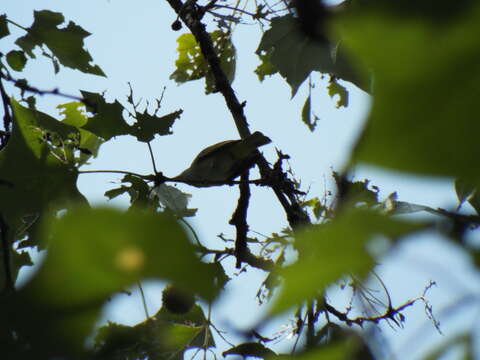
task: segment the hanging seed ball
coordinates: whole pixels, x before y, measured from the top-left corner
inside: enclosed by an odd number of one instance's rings
[[[195,304],[195,297],[193,293],[187,290],[181,289],[178,287],[173,285],[169,285],[162,291],[162,302],[164,307],[170,312],[176,314],[184,314],[190,311]]]

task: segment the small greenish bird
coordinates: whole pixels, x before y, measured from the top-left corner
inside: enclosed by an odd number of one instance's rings
[[[269,138],[258,131],[243,139],[223,141],[203,149],[195,158],[189,167],[180,174],[172,179],[188,183],[194,186],[201,187],[205,187],[219,185],[226,182],[230,182],[254,164],[257,148],[272,142]]]

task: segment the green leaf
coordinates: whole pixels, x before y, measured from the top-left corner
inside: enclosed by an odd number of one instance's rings
[[[247,342],[234,347],[227,350],[222,353],[223,356],[230,355],[240,355],[245,358],[249,356],[259,358],[265,358],[270,356],[274,356],[277,354],[270,349],[264,346],[263,344],[255,342]]]
[[[130,197],[130,202],[132,206],[137,206],[144,207],[150,205],[150,194],[151,190],[149,186],[143,179],[136,176],[130,175],[125,175],[122,180],[122,183],[130,183],[130,186],[125,186],[123,185],[119,188],[113,189],[105,192],[105,196],[107,196],[110,200],[124,193],[128,193]]]
[[[77,127],[82,127],[89,121],[84,110],[85,106],[83,103],[74,101],[69,103],[62,104],[57,106],[59,110],[60,114],[64,116],[63,123]],[[78,160],[77,161],[79,165],[84,165],[92,156],[97,157],[99,149],[103,142],[102,139],[91,132],[81,128],[79,129],[80,135],[79,149],[88,149],[89,154],[82,152]]]
[[[363,358],[348,358],[349,353],[348,348],[345,344],[334,344],[322,346],[300,354],[288,356],[289,355],[281,355],[274,357],[270,357],[269,360],[333,360],[339,360],[352,359],[363,360]]]
[[[187,217],[194,216],[197,211],[197,209],[188,208],[188,203],[191,197],[191,194],[188,194],[181,191],[178,188],[164,184],[161,184],[153,189],[152,193],[156,194],[161,204],[171,211],[175,215],[179,217]]]
[[[309,130],[313,132],[315,129],[318,119],[318,117],[313,114],[314,118],[312,121],[311,102],[311,97],[310,93],[306,99],[306,100],[302,109],[302,121],[308,126]]]
[[[336,105],[337,108],[344,107],[348,107],[349,99],[349,95],[348,91],[344,86],[340,85],[336,79],[332,78],[329,83],[328,88],[327,86],[329,96],[332,98],[337,95],[338,95],[338,99]]]
[[[124,108],[118,101],[111,103],[107,103],[102,95],[85,91],[81,91],[83,97],[88,104],[87,110],[95,114],[93,117],[88,118],[87,124],[83,125],[83,129],[87,130],[96,135],[101,137],[107,141],[113,137],[132,133],[132,128],[124,119],[122,115]]]
[[[172,134],[171,129],[172,125],[174,124],[175,120],[179,119],[181,114],[182,114],[183,110],[176,111],[161,117],[158,117],[154,115],[150,115],[146,110],[142,113],[136,113],[136,122],[134,126],[133,134],[137,137],[138,141],[148,142],[154,139],[154,135],[158,134],[161,135],[167,135]]]
[[[273,18],[271,22],[271,28],[265,32],[256,52],[260,56],[264,56],[271,52],[269,59],[273,67],[277,69],[281,76],[285,78],[291,88],[293,98],[300,86],[312,71],[318,71],[322,73],[331,73],[336,77],[353,83],[363,89],[366,88],[366,84],[353,69],[342,50],[338,46],[328,43],[321,43],[314,40],[301,31],[295,18],[289,14],[285,16]]]
[[[120,186],[122,187],[112,189],[107,191],[106,191],[104,195],[110,200],[111,200],[119,196],[125,194],[123,193],[128,193],[130,188],[126,186]]]
[[[390,169],[425,175],[436,175],[462,178],[475,184],[480,184],[480,173],[476,164],[480,155],[477,135],[480,131],[480,122],[473,120],[479,115],[476,91],[480,77],[480,67],[479,58],[480,38],[475,36],[480,18],[480,5],[476,2],[472,9],[457,18],[452,17],[448,23],[438,25],[428,19],[405,13],[400,16],[391,11],[385,13],[379,2],[374,2],[378,7],[373,5],[366,10],[354,12],[339,24],[339,29],[344,35],[344,43],[364,66],[366,71],[373,71],[375,80],[373,105],[364,134],[354,153],[354,160]]]
[[[45,133],[58,134],[58,138],[65,139],[75,136],[79,131],[73,127],[65,125],[45,114],[22,106],[12,99],[12,106],[14,114],[14,123],[12,135],[6,147],[0,154],[0,212],[9,229],[11,243],[15,240],[18,231],[24,227],[24,217],[31,216],[37,217],[47,208],[58,208],[64,206],[67,199],[85,200],[76,188],[77,172],[67,160],[60,158],[43,137]]]
[[[190,32],[179,36],[177,39],[178,46],[177,47],[178,57],[175,63],[177,69],[171,74],[170,78],[180,84],[205,77],[206,79],[206,95],[216,91],[213,76],[210,71],[208,63],[203,56],[194,36]],[[236,64],[236,51],[229,33],[219,30],[209,33],[216,53],[220,60],[220,64],[230,83],[234,81]]]
[[[114,323],[110,323],[106,326],[100,328],[95,339],[95,348],[97,357],[103,359],[136,358],[183,360],[183,355],[186,349],[196,348],[215,347],[212,334],[207,325],[207,322],[200,307],[196,306],[195,311],[200,319],[198,323],[188,320],[188,317],[181,319],[172,319],[164,317],[161,312],[143,322],[131,327]]]
[[[112,209],[95,209],[79,208],[68,212],[63,217],[46,224],[43,235],[49,238],[49,253],[32,286],[42,292],[40,298],[55,304],[67,304],[72,305],[86,303],[99,299],[105,299],[114,292],[122,289],[141,279],[154,278],[172,281],[207,298],[211,298],[215,293],[213,282],[214,272],[196,257],[193,246],[175,220],[167,215],[132,209],[125,213]],[[56,291],[58,287],[64,290],[60,293]]]
[[[269,50],[262,53],[258,54],[258,56],[261,62],[257,67],[255,71],[260,81],[263,81],[265,78],[265,76],[269,76],[273,75],[279,71],[272,65],[272,64],[270,59],[272,54],[272,49]]]
[[[444,359],[447,354],[452,353],[453,349],[463,348],[463,357],[458,357],[466,360],[469,359],[473,359],[475,358],[474,354],[475,352],[473,344],[474,344],[474,340],[471,333],[461,333],[444,341],[426,354],[422,359],[425,360],[437,360]]]
[[[0,39],[10,34],[7,24],[7,18],[6,14],[2,14],[4,15],[0,15]]]
[[[382,235],[390,238],[394,238],[408,234],[419,229],[421,225],[393,219],[374,212],[357,209],[349,209],[334,220],[324,224],[312,226],[299,233],[296,239],[296,243],[299,253],[299,259],[296,263],[281,270],[279,275],[283,275],[285,282],[284,287],[272,309],[272,313],[278,313],[315,296],[320,293],[329,285],[343,276],[352,273],[359,275],[360,277],[365,276],[374,264],[374,260],[367,251],[367,243],[375,236]]]
[[[9,65],[13,70],[18,71],[22,71],[27,61],[27,59],[23,51],[17,51],[11,50],[6,56],[7,61]]]
[[[74,23],[70,21],[66,27],[58,28],[65,20],[63,14],[46,10],[34,11],[34,22],[28,30],[28,34],[18,39],[15,43],[25,51],[31,58],[35,58],[33,51],[34,47],[44,45],[48,47],[56,59],[64,66],[79,70],[83,72],[103,76],[105,75],[98,65],[91,65],[92,58],[88,51],[83,48],[84,44],[84,39],[91,34]]]

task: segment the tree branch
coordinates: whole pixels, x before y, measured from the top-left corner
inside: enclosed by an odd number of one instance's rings
[[[247,251],[247,235],[248,231],[247,214],[250,196],[250,190],[248,182],[249,171],[247,170],[241,177],[240,186],[239,184],[240,195],[238,201],[237,207],[229,223],[230,224],[236,227],[235,255],[236,257],[236,268],[239,269]]]
[[[9,97],[5,90],[4,86],[2,81],[0,79],[0,92],[2,100],[4,111],[3,124],[4,130],[0,134],[0,150],[7,144],[11,130],[11,126],[13,122],[11,111],[11,106]]]
[[[23,96],[23,92],[28,92],[36,94],[41,96],[46,95],[55,95],[82,102],[87,105],[94,106],[88,102],[83,97],[67,94],[60,92],[58,88],[55,88],[51,90],[42,90],[35,87],[29,85],[25,79],[16,79],[12,77],[8,74],[4,74],[0,73],[0,78],[13,83],[17,87],[21,90]]]
[[[184,3],[180,0],[166,0],[175,11],[180,19],[185,23],[194,36],[200,47],[202,54],[210,66],[210,69],[215,81],[216,88],[223,96],[228,108],[232,115],[236,126],[241,138],[245,138],[251,134],[248,127],[248,123],[243,110],[245,103],[240,103],[235,94],[224,71],[222,70],[219,59],[214,49],[212,41],[201,20],[204,13],[202,8],[199,8],[193,0],[188,0]],[[295,197],[284,193],[281,186],[275,183],[271,187],[285,211],[289,222],[292,228],[305,224],[310,223],[309,217],[303,210],[296,200]],[[263,179],[268,179],[272,171],[266,159],[258,152],[257,162]]]

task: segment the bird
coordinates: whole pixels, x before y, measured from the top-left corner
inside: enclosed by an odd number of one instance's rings
[[[182,182],[198,187],[206,187],[222,185],[233,180],[254,165],[258,148],[271,142],[270,138],[264,135],[261,132],[257,131],[243,139],[223,141],[212,145],[205,148],[197,155],[188,168],[170,180]]]

